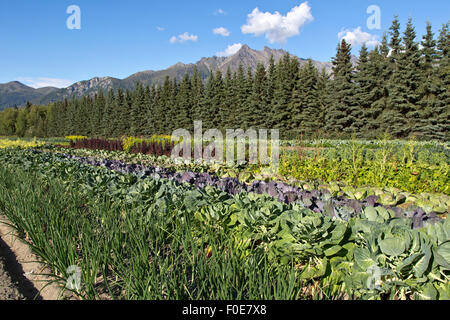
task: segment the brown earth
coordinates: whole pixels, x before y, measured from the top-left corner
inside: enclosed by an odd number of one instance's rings
[[[47,275],[51,272],[46,267],[32,251],[28,244],[18,237],[14,229],[8,225],[9,222],[5,216],[0,215],[0,300],[51,300],[66,299],[70,298],[70,294],[62,290],[61,286],[54,283],[47,285],[52,278]]]
[[[19,283],[11,278],[9,270],[7,268],[9,264],[4,256],[4,251],[7,249],[2,240],[0,240],[0,300],[24,300],[25,298],[21,292],[19,288]]]

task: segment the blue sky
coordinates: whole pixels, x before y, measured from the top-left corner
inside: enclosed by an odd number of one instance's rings
[[[403,30],[408,18],[412,17],[419,40],[425,30],[426,21],[431,21],[436,36],[443,23],[450,21],[450,0],[419,1],[415,0],[308,0],[280,0],[176,1],[130,0],[126,1],[100,0],[1,0],[0,5],[0,83],[18,80],[35,87],[50,85],[62,87],[77,81],[89,79],[96,76],[109,76],[124,78],[138,71],[164,69],[178,62],[193,63],[204,57],[234,52],[242,44],[247,44],[252,48],[260,50],[265,46],[284,49],[300,57],[328,62],[334,54],[340,37],[346,37],[354,42],[354,54],[358,53],[361,42],[375,43],[390,26],[394,15],[398,13]],[[70,5],[77,5],[81,12],[81,29],[68,29],[66,23],[71,14],[65,12]],[[366,12],[370,5],[379,6],[381,15],[381,29],[368,29],[367,20],[372,14]]]

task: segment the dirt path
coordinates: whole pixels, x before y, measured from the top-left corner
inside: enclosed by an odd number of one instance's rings
[[[35,299],[40,300],[57,300],[63,298],[70,298],[66,292],[61,297],[61,288],[55,284],[46,285],[51,278],[45,274],[50,272],[42,263],[38,262],[39,258],[31,251],[30,247],[18,238],[15,232],[11,227],[7,225],[8,221],[4,216],[0,215],[0,300],[20,300],[24,299],[31,300]]]
[[[21,276],[20,268],[14,255],[4,241],[0,238],[0,300],[18,300],[33,299],[37,295],[37,299],[41,298],[39,294],[32,284],[28,282],[25,278]]]
[[[3,256],[3,244],[0,244],[0,300],[23,300],[24,298],[20,291],[18,287],[18,283],[11,279],[11,276],[6,268],[7,264],[5,260],[7,260]]]

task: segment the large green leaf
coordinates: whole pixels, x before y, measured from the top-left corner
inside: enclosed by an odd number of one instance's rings
[[[301,279],[311,279],[319,277],[321,277],[325,274],[328,263],[327,259],[322,259],[312,262],[310,262],[303,270],[300,276]]]
[[[424,254],[422,253],[414,253],[402,261],[398,266],[398,270],[403,273],[407,273],[407,274],[412,270],[413,266],[420,258],[424,256]]]
[[[431,251],[431,247],[424,241],[422,241],[421,246],[421,252],[423,255],[418,261],[414,263],[413,268],[415,276],[418,278],[422,277],[422,276],[428,268],[432,254]]]
[[[444,258],[447,264],[450,264],[450,241],[447,241],[443,243],[437,248],[437,253]]]
[[[340,245],[335,245],[325,250],[324,253],[327,257],[332,256],[339,252],[342,248]]]
[[[349,261],[353,261],[354,253],[355,248],[356,246],[354,242],[347,242],[342,246],[346,251],[346,257]]]
[[[427,232],[428,234],[432,239],[436,239],[438,245],[449,240],[450,238],[450,226],[446,220],[443,224],[442,220],[441,222],[433,224],[429,224],[427,227]]]
[[[369,221],[376,221],[378,214],[377,210],[373,207],[367,207],[364,209],[364,213],[366,217]]]
[[[450,284],[446,283],[446,284],[441,283],[437,288],[439,296],[439,300],[450,300]]]
[[[377,263],[375,261],[372,257],[369,250],[366,248],[355,248],[354,253],[355,263],[358,265],[361,270],[366,270],[371,266]]]
[[[388,220],[392,217],[391,216],[389,212],[386,208],[379,206],[381,207],[377,207],[376,210],[378,215],[378,219],[377,219],[379,222],[381,217],[381,222],[383,222]]]
[[[389,256],[398,256],[405,252],[406,248],[405,242],[403,239],[397,238],[388,238],[381,240],[379,243],[381,251],[385,254]]]
[[[419,232],[415,232],[411,234],[411,242],[409,248],[408,248],[410,252],[415,252],[420,251],[420,246],[421,242],[420,239],[420,234]]]
[[[339,243],[343,238],[344,237],[347,230],[347,224],[342,222],[340,223],[338,223],[331,233],[331,240],[336,243]],[[337,221],[339,221],[338,219]]]
[[[285,241],[290,242],[295,242],[296,240],[296,239],[291,233],[288,229],[289,228],[284,228],[276,235]]]
[[[428,283],[423,286],[421,291],[417,293],[419,299],[424,300],[436,300],[437,298],[437,291],[433,285],[432,283]]]

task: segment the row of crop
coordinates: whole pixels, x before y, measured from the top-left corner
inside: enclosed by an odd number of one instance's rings
[[[298,150],[299,155],[303,157],[314,158],[323,158],[328,160],[347,161],[383,161],[388,163],[409,164],[419,163],[434,166],[439,166],[443,164],[448,164],[450,160],[450,148],[448,143],[437,142],[435,143],[430,142],[406,141],[397,140],[393,141],[387,140],[372,141],[356,140],[332,140],[332,147],[323,147],[324,142],[320,140],[313,140],[294,148],[292,147],[282,148],[288,150]],[[150,138],[127,137],[125,136],[121,138],[124,151],[128,151],[135,145],[145,142],[157,142],[164,145],[175,141],[169,136],[154,136]],[[87,137],[79,136],[68,136],[67,139],[74,141],[88,139]],[[203,146],[207,145],[211,143],[211,139],[202,139]],[[193,146],[196,142],[192,138],[189,145]],[[282,145],[286,145],[287,141],[282,141]],[[224,141],[224,149],[226,146],[226,141]],[[246,148],[248,154],[248,142]],[[182,141],[179,138],[177,142]]]
[[[63,282],[70,276],[66,271],[69,266],[79,266],[83,287],[75,293],[84,298],[102,298],[151,299],[287,299],[307,298],[302,292],[304,281],[299,280],[299,271],[290,266],[279,266],[274,268],[263,251],[257,250],[243,259],[244,249],[234,248],[235,242],[232,234],[207,225],[185,208],[193,206],[189,201],[198,197],[198,191],[161,180],[136,179],[131,176],[117,174],[103,168],[95,168],[72,161],[63,161],[48,156],[10,152],[2,155],[2,160],[8,159],[0,169],[0,208],[27,238],[35,251],[48,262]],[[202,195],[212,209],[229,198],[226,194],[209,189]]]
[[[70,140],[69,147],[75,149],[101,150],[110,151],[124,151],[128,153],[170,157],[177,143],[174,141],[162,139],[156,139],[146,140],[141,138],[131,137],[124,137],[120,140],[115,140],[99,138],[89,138],[73,136],[69,136]],[[208,145],[203,143],[199,149],[199,151],[204,158],[210,159],[214,159],[216,153],[216,149],[208,150],[211,148]],[[247,160],[249,157],[249,145],[247,142],[243,148],[244,155]],[[187,144],[187,148],[191,153],[191,157],[194,152],[194,148],[199,148],[193,144]],[[234,145],[235,151],[234,160],[237,160],[237,144]],[[222,154],[226,154],[225,143],[224,145],[224,149]],[[186,156],[182,154],[180,148],[179,156]],[[59,147],[63,147],[62,145],[58,145]]]
[[[337,148],[344,147],[348,148],[352,145],[357,144],[362,146],[366,149],[370,149],[391,148],[395,150],[399,150],[413,146],[419,150],[429,150],[433,152],[442,152],[449,154],[450,150],[450,146],[449,142],[435,141],[421,141],[412,139],[408,140],[392,140],[389,136],[385,136],[375,140],[349,139],[351,140],[339,139],[340,140],[332,139],[312,139],[282,140],[281,143],[284,146],[291,146],[315,148]]]
[[[184,214],[182,201],[174,202],[175,197],[185,195],[185,190],[155,181],[140,181],[136,183],[125,176],[113,175],[100,170],[74,177],[80,167],[62,165],[56,170],[44,170],[36,172],[17,166],[0,167],[0,211],[6,215],[35,252],[51,269],[56,281],[65,287],[69,283],[75,284],[70,290],[81,299],[143,299],[150,300],[171,299],[194,300],[217,299],[289,299],[308,298],[302,291],[302,283],[291,281],[298,278],[298,271],[290,266],[273,267],[263,252],[256,252],[243,261],[242,250],[230,250],[235,242],[225,234],[200,223],[193,216]],[[72,282],[74,270],[78,274],[80,283]],[[106,188],[103,180],[108,180],[113,186]],[[132,200],[137,198],[135,190],[139,190],[139,202]],[[98,180],[96,184],[90,180]]]
[[[42,146],[45,144],[35,139],[31,140],[27,140],[10,138],[0,138],[0,149],[11,148],[30,148]]]
[[[294,186],[305,191],[322,190],[326,190],[334,197],[343,197],[356,200],[362,200],[371,196],[378,196],[377,203],[387,206],[398,206],[404,209],[410,207],[417,206],[425,210],[426,213],[435,212],[441,214],[450,213],[450,198],[448,195],[435,193],[426,193],[414,194],[393,188],[367,187],[355,187],[341,183],[332,182],[327,184],[319,182],[288,179],[279,175],[268,175],[261,173],[252,173],[251,169],[243,165],[237,165],[231,166],[219,163],[198,162],[186,161],[163,156],[159,157],[121,152],[94,151],[92,150],[75,150],[60,148],[51,148],[46,150],[58,153],[70,154],[74,156],[94,158],[99,161],[104,160],[115,160],[130,164],[136,164],[157,167],[163,167],[178,172],[188,171],[202,173],[208,173],[213,174],[220,178],[238,178],[239,181],[251,184],[256,181],[263,181],[267,183],[271,181],[282,182],[290,186]]]
[[[413,193],[430,192],[450,194],[450,163],[444,153],[431,153],[427,151],[416,152],[413,148],[401,152],[382,148],[374,150],[367,150],[361,145],[355,145],[323,150],[307,151],[300,149],[296,151],[288,150],[281,155],[279,170],[281,176],[290,177],[300,180],[320,181],[322,183],[328,183],[334,181],[338,181],[355,186],[363,186],[368,185],[382,187],[392,187]]]
[[[335,182],[345,183],[346,185],[360,187],[369,185],[375,187],[390,187],[413,193],[444,193],[450,196],[450,157],[441,151],[431,151],[422,147],[414,142],[406,142],[397,147],[393,144],[387,142],[374,149],[369,148],[358,140],[347,144],[339,144],[334,148],[307,150],[303,149],[293,150],[282,148],[277,179],[284,177],[304,181],[317,182],[321,184]],[[123,150],[138,153],[170,156],[174,146],[173,142],[148,141],[135,138],[124,138],[121,143],[117,141],[91,139],[72,142],[71,147],[103,150],[118,151]],[[253,175],[263,173],[267,169],[267,165],[247,165],[248,172]],[[249,147],[246,143],[245,155],[248,160]],[[206,149],[203,145],[202,155]]]
[[[34,153],[22,151],[0,152],[1,158],[9,170],[20,168],[29,172],[40,173],[47,179],[63,179],[73,193],[75,189],[93,202],[106,197],[115,204],[126,204],[126,209],[116,212],[137,237],[150,236],[134,232],[140,228],[163,224],[168,220],[183,222],[166,231],[169,238],[176,234],[178,246],[183,243],[183,237],[189,234],[198,240],[205,236],[200,226],[206,226],[225,242],[206,245],[217,259],[208,266],[208,260],[196,261],[188,273],[200,283],[204,279],[195,277],[198,271],[196,263],[201,263],[202,276],[209,277],[203,266],[208,268],[215,278],[231,280],[224,266],[223,256],[232,257],[233,268],[239,268],[238,263],[248,266],[246,261],[254,261],[255,255],[262,255],[266,259],[264,271],[281,270],[290,277],[283,283],[284,297],[297,298],[310,287],[320,288],[332,297],[342,297],[342,293],[353,298],[399,298],[450,299],[450,222],[446,219],[413,231],[408,220],[392,217],[388,211],[372,207],[365,208],[360,216],[346,221],[315,213],[297,204],[284,204],[269,197],[244,192],[233,196],[214,188],[194,189],[188,185],[179,185],[164,179],[152,179],[114,173],[104,168],[94,167],[46,153]],[[90,265],[101,265],[110,272],[109,276],[124,277],[129,280],[123,289],[132,290],[138,279],[142,295],[148,294],[151,281],[169,281],[153,274],[130,279],[118,270],[126,271],[131,277],[135,277],[134,261],[128,261],[128,270],[109,266],[110,260],[123,253],[118,245],[113,252],[101,256],[108,261],[90,261]],[[107,218],[99,211],[83,206],[88,214],[90,223],[102,229],[90,232],[96,235],[103,235],[109,239],[98,242],[110,248],[123,236],[125,241],[129,235],[109,225],[115,219]],[[154,269],[152,261],[154,246],[145,246],[140,249],[134,247],[136,259],[140,259],[139,270]],[[186,284],[188,293],[192,283],[184,279],[178,279],[179,274],[165,271],[164,276]],[[196,227],[186,233],[182,226],[193,217]],[[175,269],[185,267],[188,261],[180,260],[170,266]],[[116,263],[121,266],[133,256],[124,254]],[[212,282],[211,297],[216,297],[219,282]],[[233,291],[242,298],[249,298],[243,291],[236,291],[240,281]],[[125,246],[136,246],[142,239],[133,238],[135,242],[126,242]],[[221,283],[221,290],[229,291],[231,283]],[[18,221],[28,229],[30,222],[25,219]],[[7,191],[9,181],[2,179],[2,185]],[[16,213],[9,208],[8,213],[13,219]],[[273,281],[269,281],[269,290],[275,289]],[[92,279],[99,275],[89,269]],[[157,292],[167,292],[166,288],[158,287]],[[53,224],[63,220],[63,216],[59,216]],[[252,272],[260,276],[258,266]],[[157,223],[153,220],[156,216],[161,218]],[[245,272],[242,276],[247,280],[249,275]],[[235,254],[242,258],[234,260]],[[167,223],[160,228],[168,228]],[[179,227],[183,233],[176,232]],[[269,273],[267,279],[273,279]]]
[[[124,141],[120,140],[97,139],[93,138],[94,139],[75,139],[70,141],[69,148],[80,149],[100,150],[113,151],[122,151],[126,150],[132,153],[137,153],[161,156],[161,155],[170,156],[171,153],[174,147],[174,142],[163,143],[154,141],[144,141],[136,142],[129,146],[124,145]]]
[[[102,166],[112,170],[127,174],[134,174],[140,176],[155,176],[173,180],[179,183],[190,183],[200,188],[211,186],[215,187],[229,194],[234,195],[243,192],[251,192],[259,194],[266,194],[280,201],[287,203],[296,203],[315,212],[324,214],[346,220],[359,215],[365,207],[380,207],[376,210],[382,210],[384,214],[393,217],[408,217],[412,219],[412,224],[414,228],[422,227],[426,223],[433,222],[440,219],[434,211],[425,212],[422,208],[412,206],[405,209],[393,206],[382,206],[379,201],[380,197],[375,195],[369,196],[363,199],[348,199],[341,197],[332,197],[331,193],[326,189],[318,190],[302,190],[301,188],[280,182],[270,181],[268,182],[256,180],[249,184],[244,183],[235,178],[219,178],[218,176],[204,172],[199,173],[189,171],[177,172],[170,169],[136,164],[128,164],[120,161],[108,160],[97,160],[90,158],[86,158],[64,154],[57,154],[56,158],[65,158],[74,159],[83,163],[96,166]]]

